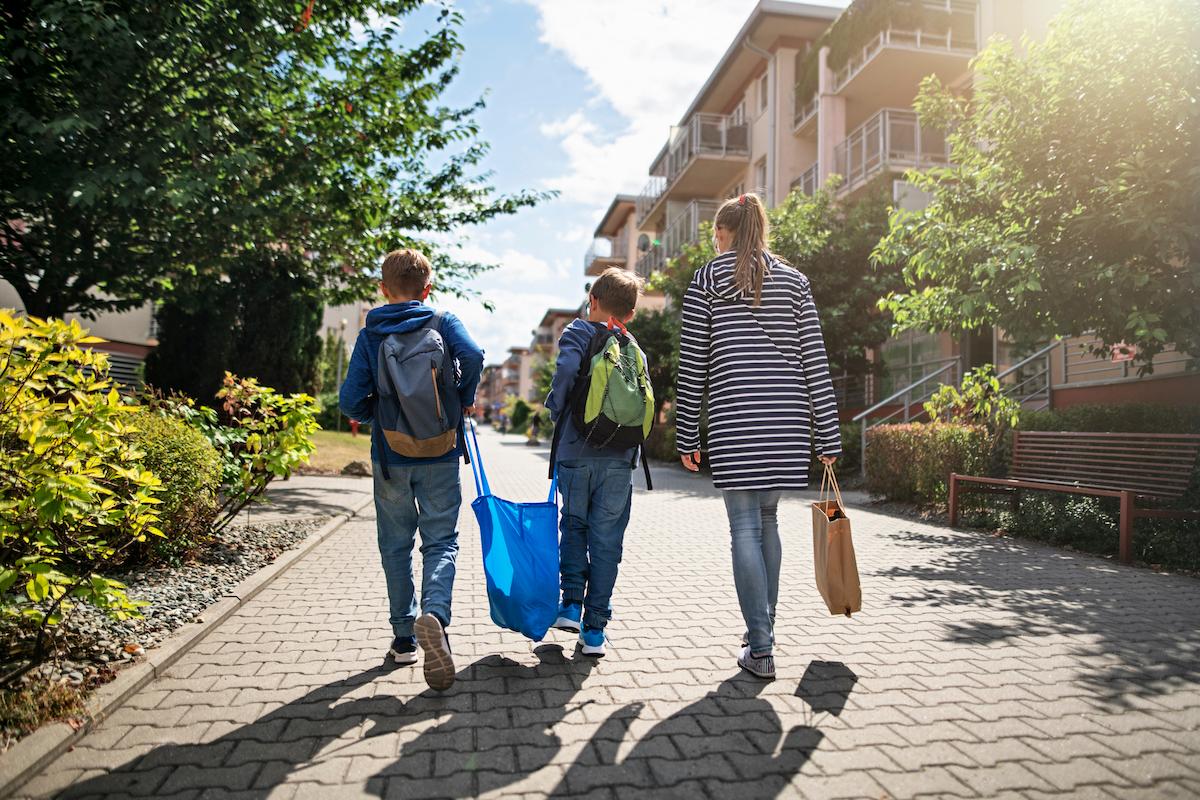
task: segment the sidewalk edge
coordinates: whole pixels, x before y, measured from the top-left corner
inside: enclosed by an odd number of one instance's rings
[[[127,701],[133,695],[162,674],[240,608],[349,521],[371,505],[374,497],[368,497],[354,507],[334,515],[299,547],[283,554],[276,560],[239,583],[225,597],[201,611],[202,621],[190,623],[179,628],[171,638],[148,653],[145,659],[119,672],[114,680],[98,688],[87,700],[88,718],[78,730],[63,722],[49,723],[18,742],[6,753],[0,755],[0,798],[10,797]]]

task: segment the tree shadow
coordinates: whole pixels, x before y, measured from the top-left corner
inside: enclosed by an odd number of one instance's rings
[[[826,712],[836,716],[840,716],[859,677],[843,663],[837,662],[814,661],[809,664],[794,695],[805,701],[814,712]]]
[[[652,794],[668,791],[677,796],[704,796],[693,782],[711,779],[726,781],[738,780],[735,797],[773,797],[779,794],[810,758],[824,737],[822,731],[804,724],[784,732],[780,718],[770,702],[758,696],[767,684],[741,674],[727,678],[715,690],[656,724],[637,740],[626,756],[618,761],[618,753],[644,709],[643,703],[632,703],[615,711],[594,734],[550,796],[563,797],[610,786],[631,787]]]
[[[469,796],[520,780],[550,762],[562,743],[546,729],[567,715],[567,707],[592,669],[594,659],[565,659],[560,646],[544,645],[535,650],[540,664],[529,667],[495,655],[474,662],[457,673],[455,690],[445,693],[427,690],[405,701],[390,695],[348,697],[357,690],[399,668],[392,661],[317,688],[243,726],[205,743],[161,745],[105,774],[71,785],[57,796],[73,800],[160,796],[188,790],[226,791],[248,800],[265,799],[292,774],[316,764],[340,750],[350,751],[368,741],[437,720],[404,746],[397,761],[368,780],[367,791],[383,797],[392,779],[447,777],[436,793],[440,796]],[[502,695],[507,703],[532,711],[547,721],[543,729],[529,732],[528,741],[541,746],[545,757],[513,763],[482,781],[467,760],[481,758],[478,749],[467,748],[460,762],[444,759],[447,741],[464,733],[474,738],[488,715],[473,710],[481,695]],[[350,736],[358,728],[366,728],[360,737]]]
[[[986,646],[1011,640],[1068,635],[1078,637],[1067,646],[1080,674],[1075,679],[1091,687],[1100,703],[1127,708],[1132,698],[1162,696],[1184,683],[1200,683],[1200,636],[1197,632],[1200,585],[1191,577],[1161,574],[1039,544],[968,532],[937,533],[902,530],[887,535],[908,549],[936,552],[937,558],[921,558],[877,573],[905,584],[891,595],[892,602],[907,607],[960,608],[963,618],[945,625],[945,641]],[[971,619],[971,612],[982,610],[1002,619]]]

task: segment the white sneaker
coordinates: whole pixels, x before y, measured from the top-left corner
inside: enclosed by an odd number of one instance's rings
[[[742,649],[737,662],[739,667],[757,677],[766,680],[774,680],[776,676],[775,666],[773,655],[759,656],[754,656],[748,645]]]

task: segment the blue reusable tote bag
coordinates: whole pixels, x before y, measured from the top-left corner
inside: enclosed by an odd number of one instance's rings
[[[518,503],[492,496],[482,460],[473,421],[469,426],[468,448],[478,496],[472,503],[481,534],[487,590],[492,620],[499,626],[518,632],[535,641],[541,641],[557,617],[559,588],[558,519],[556,480],[552,481],[548,499],[544,502]]]

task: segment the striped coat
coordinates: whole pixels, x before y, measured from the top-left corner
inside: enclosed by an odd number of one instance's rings
[[[838,414],[823,339],[808,279],[796,269],[775,259],[764,281],[761,306],[757,308],[732,284],[736,253],[726,252],[697,271],[685,295],[676,399],[678,451],[684,454],[702,449],[699,430],[702,398],[708,390],[708,455],[716,487],[723,489],[806,489],[811,454],[839,455],[841,451]]]

